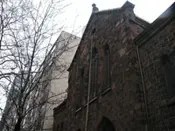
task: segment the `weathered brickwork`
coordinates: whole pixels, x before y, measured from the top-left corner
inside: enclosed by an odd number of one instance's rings
[[[173,54],[175,50],[175,20],[172,20],[167,26],[148,41],[142,45],[140,45],[139,50],[141,57],[142,68],[144,77],[144,81],[146,89],[146,92],[148,104],[148,108],[149,122],[155,126],[154,128],[158,130],[163,130],[171,129],[171,128],[175,129],[175,106],[173,94],[171,94],[171,90],[169,90],[169,86],[167,82],[166,81],[165,68],[161,61],[161,57],[166,54],[169,55]]]
[[[155,29],[151,27],[147,27],[149,24],[135,16],[132,11],[134,6],[131,3],[127,2],[119,9],[104,11],[93,13],[88,24],[69,71],[69,80],[68,97],[64,103],[55,109],[54,118],[54,131],[92,131],[96,130],[103,131],[107,129],[111,131],[141,131],[150,130],[158,131],[162,130],[173,129],[174,123],[173,115],[175,106],[174,106],[172,94],[167,91],[166,84],[167,84],[161,62],[163,53],[169,56],[174,51],[175,41],[175,24],[174,17],[171,19],[167,19],[168,22],[159,28],[159,25]],[[90,89],[90,98],[88,102],[88,89]],[[95,64],[90,65],[92,57]],[[63,128],[58,128],[64,121]],[[144,32],[149,33],[150,34],[144,36]],[[93,59],[93,50],[95,52],[95,56]],[[97,80],[93,82],[90,78]],[[107,77],[110,82],[106,81]],[[107,52],[109,57],[106,57]],[[109,74],[109,77],[105,76]]]

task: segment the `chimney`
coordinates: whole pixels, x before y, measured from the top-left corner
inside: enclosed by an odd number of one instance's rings
[[[135,15],[133,10],[135,6],[135,5],[127,1],[128,2],[124,2],[126,3],[122,6],[122,8],[124,11],[124,18],[126,19],[130,19],[134,20],[135,19]]]
[[[92,6],[92,13],[99,11],[99,9],[97,8],[95,3],[93,3]]]

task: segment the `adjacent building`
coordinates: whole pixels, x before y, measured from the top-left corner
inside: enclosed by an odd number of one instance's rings
[[[28,96],[26,98],[25,104],[22,108],[24,112],[20,128],[26,131],[28,130],[33,131],[52,131],[53,125],[53,109],[61,103],[67,96],[67,92],[66,90],[68,86],[68,74],[67,70],[71,62],[79,43],[80,38],[67,32],[62,31],[60,35],[48,53],[36,74],[31,76],[32,82],[27,84],[32,84],[30,88],[25,87],[25,91],[21,93],[23,85],[26,80],[25,76],[27,76],[29,72],[18,72],[21,74],[16,76],[12,85],[9,92],[6,103],[5,109],[4,109],[0,124],[0,131],[9,131],[13,130],[17,124],[19,108],[17,108],[21,99],[20,94],[25,95],[29,92]]]
[[[72,60],[77,48],[80,41],[80,38],[67,32],[63,31],[62,31],[60,35],[56,41],[49,54],[51,54],[46,57],[45,61],[47,65],[47,67],[44,72],[42,79],[41,77],[42,88],[46,91],[44,91],[40,93],[44,95],[42,96],[48,99],[48,103],[44,106],[45,108],[45,112],[42,130],[51,131],[53,130],[53,109],[57,106],[67,97],[67,93],[66,90],[68,86],[68,74],[67,70]]]
[[[175,131],[175,125],[175,65],[175,3],[171,6],[151,24],[137,17],[133,11],[134,5],[128,1],[120,8],[102,11],[99,11],[95,4],[93,4],[93,11],[69,69],[68,96],[58,107],[54,108],[54,127],[53,131],[93,131],[95,130],[102,131]]]

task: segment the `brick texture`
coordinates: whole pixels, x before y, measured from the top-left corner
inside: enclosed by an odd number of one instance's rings
[[[167,87],[164,72],[160,60],[163,53],[169,55],[174,51],[175,41],[175,21],[172,20],[144,43],[140,44],[136,44],[135,39],[144,29],[147,26],[144,21],[139,20],[135,17],[130,18],[128,14],[126,18],[125,8],[92,14],[77,52],[73,62],[69,71],[69,81],[68,96],[66,103],[65,109],[58,113],[54,112],[54,131],[58,131],[55,127],[63,122],[64,122],[64,131],[85,131],[87,104],[88,87],[90,48],[91,44],[98,49],[99,56],[99,65],[97,85],[97,95],[92,99],[90,99],[89,106],[88,122],[87,127],[88,131],[101,130],[99,126],[103,119],[103,118],[107,118],[113,126],[116,131],[145,131],[146,129],[150,131],[156,131],[173,130],[175,124],[174,122],[175,106],[173,102],[174,98],[167,90]],[[110,87],[105,88],[104,85],[105,72],[104,65],[104,45],[109,44],[110,56],[110,69],[111,83]],[[83,77],[81,74],[81,68],[84,69]]]

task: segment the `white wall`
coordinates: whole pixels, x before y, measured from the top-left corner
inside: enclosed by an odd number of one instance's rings
[[[57,95],[64,92],[65,92],[68,86],[68,74],[67,70],[71,63],[81,38],[73,36],[70,34],[66,32],[62,32],[60,36],[57,41],[57,45],[55,51],[56,53],[60,53],[60,48],[66,44],[68,41],[68,47],[67,45],[68,50],[61,54],[61,57],[58,57],[55,62],[56,64],[52,66],[53,71],[52,72],[52,79],[50,82],[50,87],[49,97],[51,97],[50,102],[55,104],[47,104],[47,106],[44,123],[44,130],[51,131],[52,131],[53,123],[53,108],[57,107],[65,98],[67,94],[65,93],[61,95]],[[61,73],[60,70],[60,65],[66,65],[65,69],[67,69]],[[62,74],[61,76],[59,75]],[[56,96],[54,97],[51,96]]]

